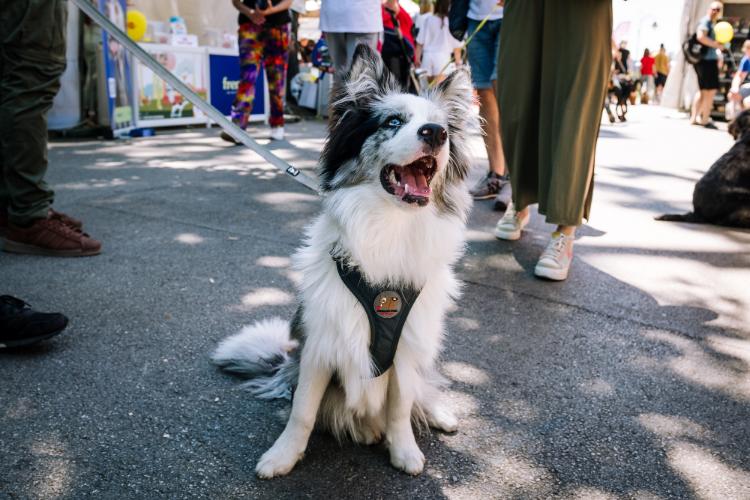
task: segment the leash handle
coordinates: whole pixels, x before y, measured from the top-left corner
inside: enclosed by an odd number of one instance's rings
[[[273,154],[254,140],[243,130],[225,116],[219,110],[203,99],[188,86],[165,68],[141,47],[133,41],[92,4],[86,0],[71,0],[77,7],[120,43],[143,64],[168,83],[236,140],[252,150],[268,162],[306,187],[320,194],[318,181]]]

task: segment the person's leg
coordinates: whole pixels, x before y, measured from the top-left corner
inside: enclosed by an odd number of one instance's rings
[[[287,68],[289,36],[289,25],[284,25],[283,27],[273,28],[266,28],[264,40],[264,65],[268,82],[271,107],[270,111],[269,124],[272,128],[284,127],[284,108],[285,80]],[[283,131],[280,137],[273,137],[277,139],[283,138]]]
[[[701,123],[705,125],[711,123],[711,113],[713,106],[714,98],[717,92],[717,89],[709,89],[702,92],[703,96],[702,101],[701,111],[702,119]]]
[[[325,37],[334,70],[334,85],[336,86],[340,84],[342,79],[348,68],[347,55],[346,33],[340,33],[326,32]]]
[[[545,0],[525,0],[506,3],[499,45],[497,91],[498,103],[502,113],[500,124],[504,154],[510,172],[513,203],[497,226],[502,225],[505,219],[516,228],[512,233],[519,234],[524,221],[528,221],[528,206],[538,201],[539,143],[539,129],[542,34],[538,26],[545,9]]]
[[[362,44],[368,45],[372,50],[377,50],[378,33],[347,33],[345,41],[346,47],[346,70],[350,67],[357,45]]]
[[[572,258],[574,232],[584,218],[588,219],[591,205],[596,144],[601,120],[601,104],[606,93],[611,64],[612,3],[599,0],[579,0],[574,3],[550,1],[546,3],[542,26],[544,36],[542,62],[539,147],[539,212],[547,216],[547,222],[558,225],[535,268],[536,276],[556,280],[566,279]],[[587,61],[586,66],[574,63],[581,60]],[[564,37],[566,44],[559,44]]]
[[[255,93],[255,86],[258,75],[263,54],[263,43],[261,39],[262,28],[252,23],[247,23],[240,26],[238,30],[240,65],[240,81],[235,99],[232,107],[231,118],[233,122],[243,129],[247,127],[248,120],[252,111]]]
[[[488,21],[479,31],[475,31],[480,23],[474,20],[470,20],[467,32],[471,34],[476,33],[467,47],[468,62],[472,72],[472,82],[477,94],[479,102],[479,112],[483,122],[483,139],[487,153],[489,168],[488,175],[477,184],[470,192],[475,199],[495,198],[505,183],[501,178],[506,175],[506,163],[502,146],[500,126],[500,114],[496,90],[497,70],[502,20]]]
[[[497,77],[497,62],[499,50],[502,20],[488,21],[474,37],[468,47],[469,55],[469,63],[473,72],[477,67],[478,74],[473,83],[479,97],[479,112],[484,121],[484,133],[483,137],[488,157],[490,171],[500,176],[505,175],[505,159],[502,149],[500,126],[500,113],[495,90]],[[470,26],[471,34],[476,27],[475,23]]]
[[[334,67],[334,85],[339,84],[344,74],[348,71],[352,61],[355,49],[358,44],[366,44],[375,51],[377,49],[378,33],[332,33],[326,32],[325,34],[328,45],[329,51]]]
[[[694,95],[691,107],[690,124],[699,124],[699,116],[700,110],[702,106],[702,101],[703,91],[699,90]]]
[[[2,41],[0,48],[0,172],[0,209],[7,208],[10,223],[20,227],[28,227],[35,221],[47,217],[55,193],[44,180],[48,165],[47,148],[47,113],[60,86],[59,79],[65,68],[65,24],[67,3],[62,1],[46,2],[40,0],[17,1],[4,8],[0,26]]]
[[[2,98],[4,85],[3,82],[4,79],[5,55],[1,45],[0,47],[0,232],[0,238],[4,237],[4,232],[7,228],[8,222],[8,211],[10,203],[10,195],[5,177],[5,163],[3,157],[4,144],[2,140],[5,131],[3,129],[1,124],[5,122],[3,118]]]
[[[500,130],[500,113],[494,88],[494,82],[492,82],[492,87],[488,88],[477,89],[479,101],[479,112],[484,121],[484,141],[488,157],[489,165],[490,170],[500,176],[505,175],[505,159],[503,154]]]
[[[648,85],[648,95],[652,100],[655,95],[655,79],[653,75],[649,75],[647,79]]]
[[[47,168],[47,113],[60,86],[59,79],[65,68],[65,35],[67,12],[67,2],[63,0],[19,0],[5,7],[0,15],[0,104],[0,168],[3,180],[1,197],[8,206],[7,232],[3,250],[7,252],[65,257],[72,256],[97,255],[101,250],[101,244],[81,231],[81,222],[51,210],[53,192],[44,180]]]

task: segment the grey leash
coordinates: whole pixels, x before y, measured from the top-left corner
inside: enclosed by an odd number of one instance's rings
[[[149,54],[132,40],[87,0],[71,0],[76,6],[125,47],[139,60],[156,74],[168,83],[231,136],[259,155],[268,162],[290,176],[295,180],[312,190],[319,193],[319,188],[317,180],[302,172],[266,149],[260,145],[235,124],[227,118],[216,108],[204,100],[184,83],[167,70]]]

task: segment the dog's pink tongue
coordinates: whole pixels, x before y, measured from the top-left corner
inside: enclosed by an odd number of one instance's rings
[[[401,175],[401,183],[409,187],[405,189],[405,194],[409,194],[423,197],[427,197],[431,194],[431,189],[424,174],[420,171],[414,172],[407,170]]]

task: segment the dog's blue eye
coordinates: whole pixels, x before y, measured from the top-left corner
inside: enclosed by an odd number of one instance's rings
[[[401,126],[403,122],[400,118],[396,117],[391,117],[387,122],[387,126],[394,128]]]

